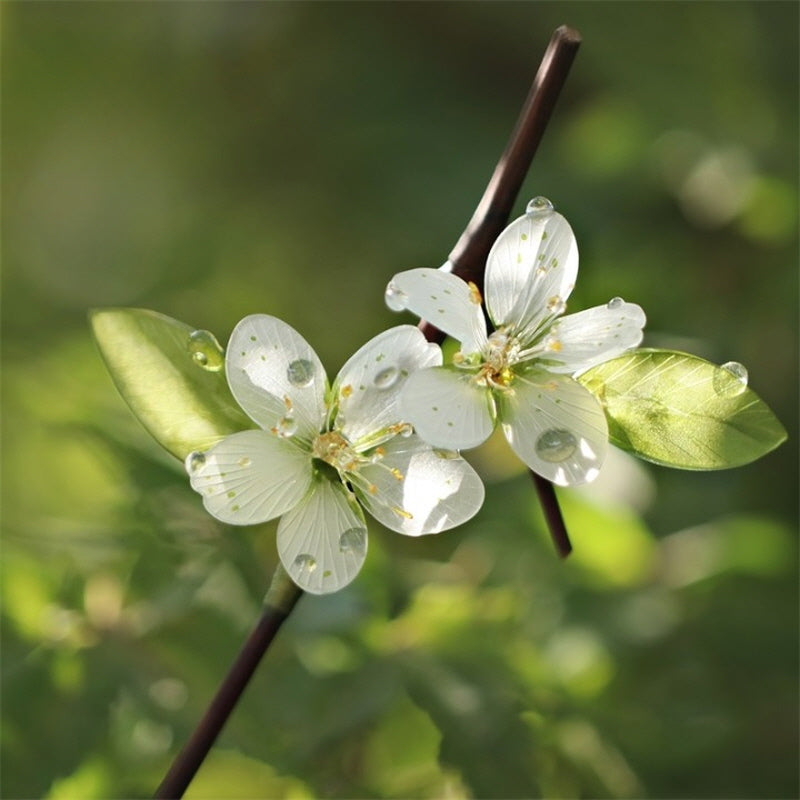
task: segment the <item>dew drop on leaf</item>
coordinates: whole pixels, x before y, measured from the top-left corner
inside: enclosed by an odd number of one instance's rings
[[[224,351],[213,334],[205,330],[195,330],[189,336],[187,348],[194,362],[202,368],[212,372],[219,372],[224,367]]]
[[[536,453],[545,461],[552,463],[562,462],[572,456],[576,449],[578,443],[576,437],[569,431],[565,429],[550,429],[541,434],[536,443]]]
[[[722,365],[714,372],[713,383],[714,389],[717,394],[722,397],[734,397],[743,393],[747,387],[748,383],[748,372],[745,366],[738,362],[727,362]]]
[[[301,388],[309,386],[312,382],[314,378],[314,366],[308,359],[296,359],[289,364],[287,370],[287,378],[290,383],[295,386]]]
[[[554,206],[550,200],[542,196],[538,196],[529,201],[526,208],[526,216],[539,219],[548,217],[554,212]]]
[[[195,472],[201,468],[206,462],[206,457],[203,452],[195,451],[188,456],[186,460],[187,465],[190,472]]]

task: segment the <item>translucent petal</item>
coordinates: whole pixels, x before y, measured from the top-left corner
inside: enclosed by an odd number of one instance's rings
[[[438,328],[461,343],[463,352],[467,354],[479,351],[486,341],[486,326],[482,310],[480,295],[475,288],[456,276],[443,271],[429,268],[418,268],[396,274],[391,280],[387,288],[387,298],[393,297],[390,307],[396,310],[407,309]]]
[[[413,425],[417,434],[432,446],[456,449],[476,447],[488,438],[495,426],[495,410],[491,390],[475,382],[475,373],[452,367],[435,367],[418,371],[410,375],[400,394],[400,408],[404,419]]]
[[[399,392],[410,374],[421,368],[440,365],[442,361],[441,349],[436,345],[428,343],[419,329],[409,324],[392,328],[380,334],[368,342],[353,355],[342,368],[334,384],[339,408],[335,426],[358,448],[360,440],[388,427],[402,422],[398,401]]]
[[[499,401],[499,414],[504,432],[513,450],[535,472],[556,484],[564,486],[589,482],[597,476],[608,447],[608,431],[605,416],[597,399],[587,390],[571,377],[537,370],[531,370],[515,378],[510,392],[505,393]]]
[[[304,500],[281,518],[277,534],[277,547],[283,565],[296,584],[306,591],[316,594],[325,594],[336,591],[350,583],[360,570],[366,558],[367,546],[367,531],[362,512],[355,501],[350,499],[344,485],[321,477],[315,481],[313,488]]]
[[[359,470],[363,481],[358,482],[356,490],[363,505],[379,521],[388,528],[407,535],[416,536],[444,531],[466,522],[480,509],[484,498],[484,487],[478,475],[466,461],[453,451],[435,450],[415,435],[407,437],[398,436],[382,446],[385,454],[376,462]]]
[[[263,430],[252,430],[231,434],[205,452],[191,453],[185,461],[192,488],[202,496],[205,508],[216,518],[227,523],[241,525],[257,524],[279,516],[300,502],[311,484],[312,468],[310,455],[294,443]]]
[[[507,326],[512,333],[531,335],[548,316],[560,313],[575,284],[578,268],[578,248],[572,229],[564,217],[556,213],[543,216],[523,216],[513,222],[499,235],[488,256],[485,283],[486,302],[489,315],[496,327]]]
[[[325,416],[325,394],[327,381],[324,369],[317,355],[303,337],[291,327],[277,318],[266,315],[251,315],[240,321],[232,332],[226,354],[226,372],[232,393],[244,411],[264,429],[308,441],[319,431]]]
[[[646,317],[640,306],[617,299],[606,305],[594,307],[559,319],[551,327],[545,342],[548,349],[542,357],[558,362],[547,368],[551,371],[573,373],[580,372],[619,355],[641,343]]]

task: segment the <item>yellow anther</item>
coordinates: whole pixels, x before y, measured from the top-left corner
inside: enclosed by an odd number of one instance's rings
[[[341,395],[343,398],[347,398],[351,396],[353,392],[353,387],[349,384],[341,387]]]
[[[470,292],[470,300],[477,305],[480,305],[482,302],[482,296],[480,290],[474,282],[470,281],[468,285]]]
[[[367,488],[368,488],[368,492],[373,495],[377,494],[378,490],[377,486],[374,484],[369,484]]]
[[[283,401],[287,411],[291,411],[293,407],[291,399],[288,396],[284,396]]]
[[[401,481],[405,478],[404,477],[402,473],[399,469],[393,467],[390,471],[392,475],[396,480]]]
[[[395,506],[391,510],[395,513],[404,518],[409,520],[413,518],[412,514],[399,507]]]

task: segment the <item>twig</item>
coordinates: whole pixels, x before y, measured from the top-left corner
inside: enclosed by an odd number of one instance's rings
[[[506,225],[520,189],[545,130],[581,41],[580,33],[566,26],[562,26],[554,31],[516,125],[472,218],[450,254],[449,261],[453,265],[452,272],[467,281],[472,281],[482,290],[487,257],[492,245]],[[532,476],[556,550],[561,557],[566,557],[572,549],[553,485],[531,471]],[[429,341],[441,341],[445,336],[429,322],[422,321],[419,326]]]
[[[260,661],[283,623],[303,593],[291,580],[279,564],[264,602],[263,610],[260,620],[249,636],[219,688],[207,710],[190,738],[173,763],[154,796],[155,800],[163,800],[181,798],[203,762],[247,685]]]
[[[481,286],[487,256],[492,244],[506,224],[520,188],[545,129],[580,42],[580,34],[563,25],[554,32],[516,126],[472,219],[450,254],[454,273]],[[261,618],[246,641],[193,734],[176,758],[154,796],[154,800],[171,800],[181,798],[206,757],[279,629],[303,593],[279,565],[265,600]],[[553,539],[560,555],[567,556],[571,547],[552,484],[532,473]],[[429,341],[441,340],[443,334],[423,321],[420,326]]]

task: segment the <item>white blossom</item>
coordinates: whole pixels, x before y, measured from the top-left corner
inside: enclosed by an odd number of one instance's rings
[[[400,395],[400,409],[422,439],[437,447],[470,448],[484,442],[499,422],[512,449],[536,473],[559,485],[574,485],[592,480],[598,473],[608,447],[608,429],[601,403],[573,377],[640,344],[645,317],[641,307],[614,297],[607,304],[565,316],[566,302],[574,286],[578,268],[578,250],[572,228],[544,197],[531,200],[525,215],[511,223],[499,236],[488,256],[485,278],[486,310],[495,331],[488,335],[478,288],[449,273],[449,263],[441,269],[414,269],[396,274],[387,286],[386,303],[393,310],[409,309],[461,343],[452,365],[427,367],[410,377]]]
[[[367,555],[367,533],[362,506],[384,526],[410,536],[441,532],[467,521],[481,506],[485,491],[477,474],[456,452],[436,450],[417,436],[401,415],[397,396],[412,374],[421,368],[441,364],[441,350],[435,345],[427,343],[419,330],[409,325],[397,326],[373,338],[346,362],[331,388],[317,354],[291,326],[269,315],[252,315],[239,322],[231,336],[226,355],[226,374],[234,398],[260,429],[232,433],[204,452],[191,453],[185,461],[192,487],[202,496],[205,507],[218,520],[235,525],[252,525],[278,517],[277,546],[282,563],[294,581],[308,592],[322,594],[341,589],[357,575]]]

